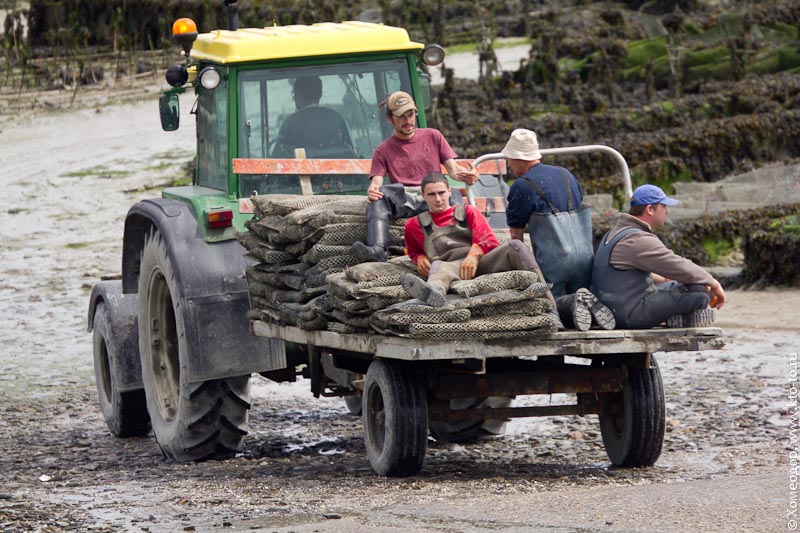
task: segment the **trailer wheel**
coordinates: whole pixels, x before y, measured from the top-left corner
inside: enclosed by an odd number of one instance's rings
[[[139,336],[143,381],[154,434],[164,456],[177,461],[230,457],[239,450],[246,431],[250,394],[249,375],[191,383],[187,381],[185,368],[192,355],[188,353],[188,346],[173,268],[165,245],[155,230],[146,240],[142,253],[139,280]]]
[[[150,420],[147,409],[145,394],[143,389],[121,392],[117,383],[116,365],[121,364],[119,350],[114,341],[105,303],[101,302],[96,306],[93,322],[93,354],[96,382],[101,410],[108,428],[114,436],[122,438],[145,435],[150,431]]]
[[[603,395],[603,413],[600,417],[600,425],[603,442],[608,456],[614,466],[631,467],[641,467],[653,465],[659,457],[662,449],[665,430],[665,400],[660,372],[655,358],[651,356],[652,368],[648,369],[627,366],[628,377],[621,392]]]
[[[397,361],[374,361],[369,365],[364,384],[363,419],[365,444],[369,461],[374,471],[381,475],[392,477],[404,477],[416,474],[422,468],[427,444],[427,403],[424,384],[408,365]]]

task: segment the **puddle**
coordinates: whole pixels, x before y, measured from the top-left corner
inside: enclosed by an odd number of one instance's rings
[[[158,190],[132,196],[122,191],[162,180],[165,173],[175,174],[192,155],[194,143],[193,119],[185,105],[183,127],[175,133],[162,132],[155,100],[136,104],[34,116],[7,129],[0,147],[0,188],[3,192],[3,207],[0,211],[0,304],[4,311],[0,317],[0,364],[4,370],[0,395],[50,394],[73,381],[93,382],[91,335],[85,332],[89,287],[101,274],[120,271],[123,224],[127,209],[140,198],[157,196]],[[173,154],[169,170],[148,171],[153,162],[152,154]],[[81,178],[63,178],[77,173]]]

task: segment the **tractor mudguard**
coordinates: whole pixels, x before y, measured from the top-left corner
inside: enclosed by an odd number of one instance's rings
[[[93,331],[96,306],[100,303],[104,303],[111,328],[108,334],[113,336],[112,344],[118,348],[108,353],[117,359],[116,363],[109,367],[117,373],[115,383],[119,392],[124,392],[142,389],[141,363],[139,355],[138,326],[138,300],[136,295],[122,295],[122,284],[120,280],[109,280],[100,282],[94,285],[90,298],[88,313],[88,332]]]
[[[122,270],[122,291],[126,294],[137,293],[140,257],[146,236],[152,231],[159,231],[166,246],[173,269],[178,294],[171,297],[180,300],[186,332],[186,341],[189,352],[189,367],[185,369],[189,381],[197,382],[286,368],[286,361],[283,341],[251,336],[247,314],[250,307],[249,295],[245,275],[245,249],[235,240],[208,243],[204,241],[191,207],[182,201],[170,199],[147,199],[134,204],[127,214],[124,232]]]

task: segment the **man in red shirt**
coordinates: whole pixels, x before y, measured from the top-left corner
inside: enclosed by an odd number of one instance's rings
[[[422,191],[428,210],[407,221],[405,228],[405,242],[409,257],[416,264],[419,274],[427,278],[427,282],[411,274],[404,276],[402,280],[403,286],[409,294],[435,307],[442,307],[445,303],[445,295],[453,281],[468,280],[484,274],[514,270],[526,270],[536,272],[541,281],[545,281],[530,248],[521,241],[513,240],[501,246],[484,216],[475,207],[468,205],[450,206],[451,190],[446,178],[440,174],[431,174],[422,180]]]
[[[411,217],[426,209],[424,201],[417,194],[406,194],[405,186],[416,187],[421,184],[424,177],[432,173],[440,173],[442,164],[452,178],[470,185],[478,181],[479,176],[475,168],[470,165],[467,169],[460,169],[455,161],[456,154],[439,131],[431,128],[416,128],[418,110],[412,97],[406,92],[396,91],[386,99],[386,120],[394,127],[394,133],[377,147],[373,155],[370,173],[370,182],[367,192],[369,204],[367,211],[368,232],[365,243],[357,242],[353,244],[352,253],[362,261],[385,261],[387,257],[389,223],[394,219]],[[384,180],[387,175],[391,183],[384,186]]]

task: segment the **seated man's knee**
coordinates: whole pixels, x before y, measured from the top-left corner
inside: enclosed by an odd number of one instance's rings
[[[692,291],[684,296],[690,299],[693,303],[693,308],[690,310],[702,309],[707,307],[710,301],[710,295],[707,290],[704,289],[702,292],[696,291]]]
[[[539,267],[532,250],[529,246],[522,241],[513,239],[506,244],[515,252],[520,261],[523,269],[529,270],[537,268]]]
[[[703,284],[683,284],[678,286],[679,290],[684,292],[695,293],[708,293],[708,286]]]
[[[390,203],[385,196],[383,198],[368,203],[366,213],[367,219],[369,220],[377,218],[387,219],[391,218],[392,211]]]
[[[656,305],[654,309],[661,309],[666,319],[670,316],[689,313],[696,310],[706,308],[710,300],[710,297],[707,291],[699,292],[696,291],[688,292],[681,287],[670,292],[670,298],[661,302],[661,305]]]
[[[511,239],[513,240],[508,241],[507,245],[511,248],[512,248],[519,253],[524,253],[523,250],[528,248],[522,241],[515,239]]]

